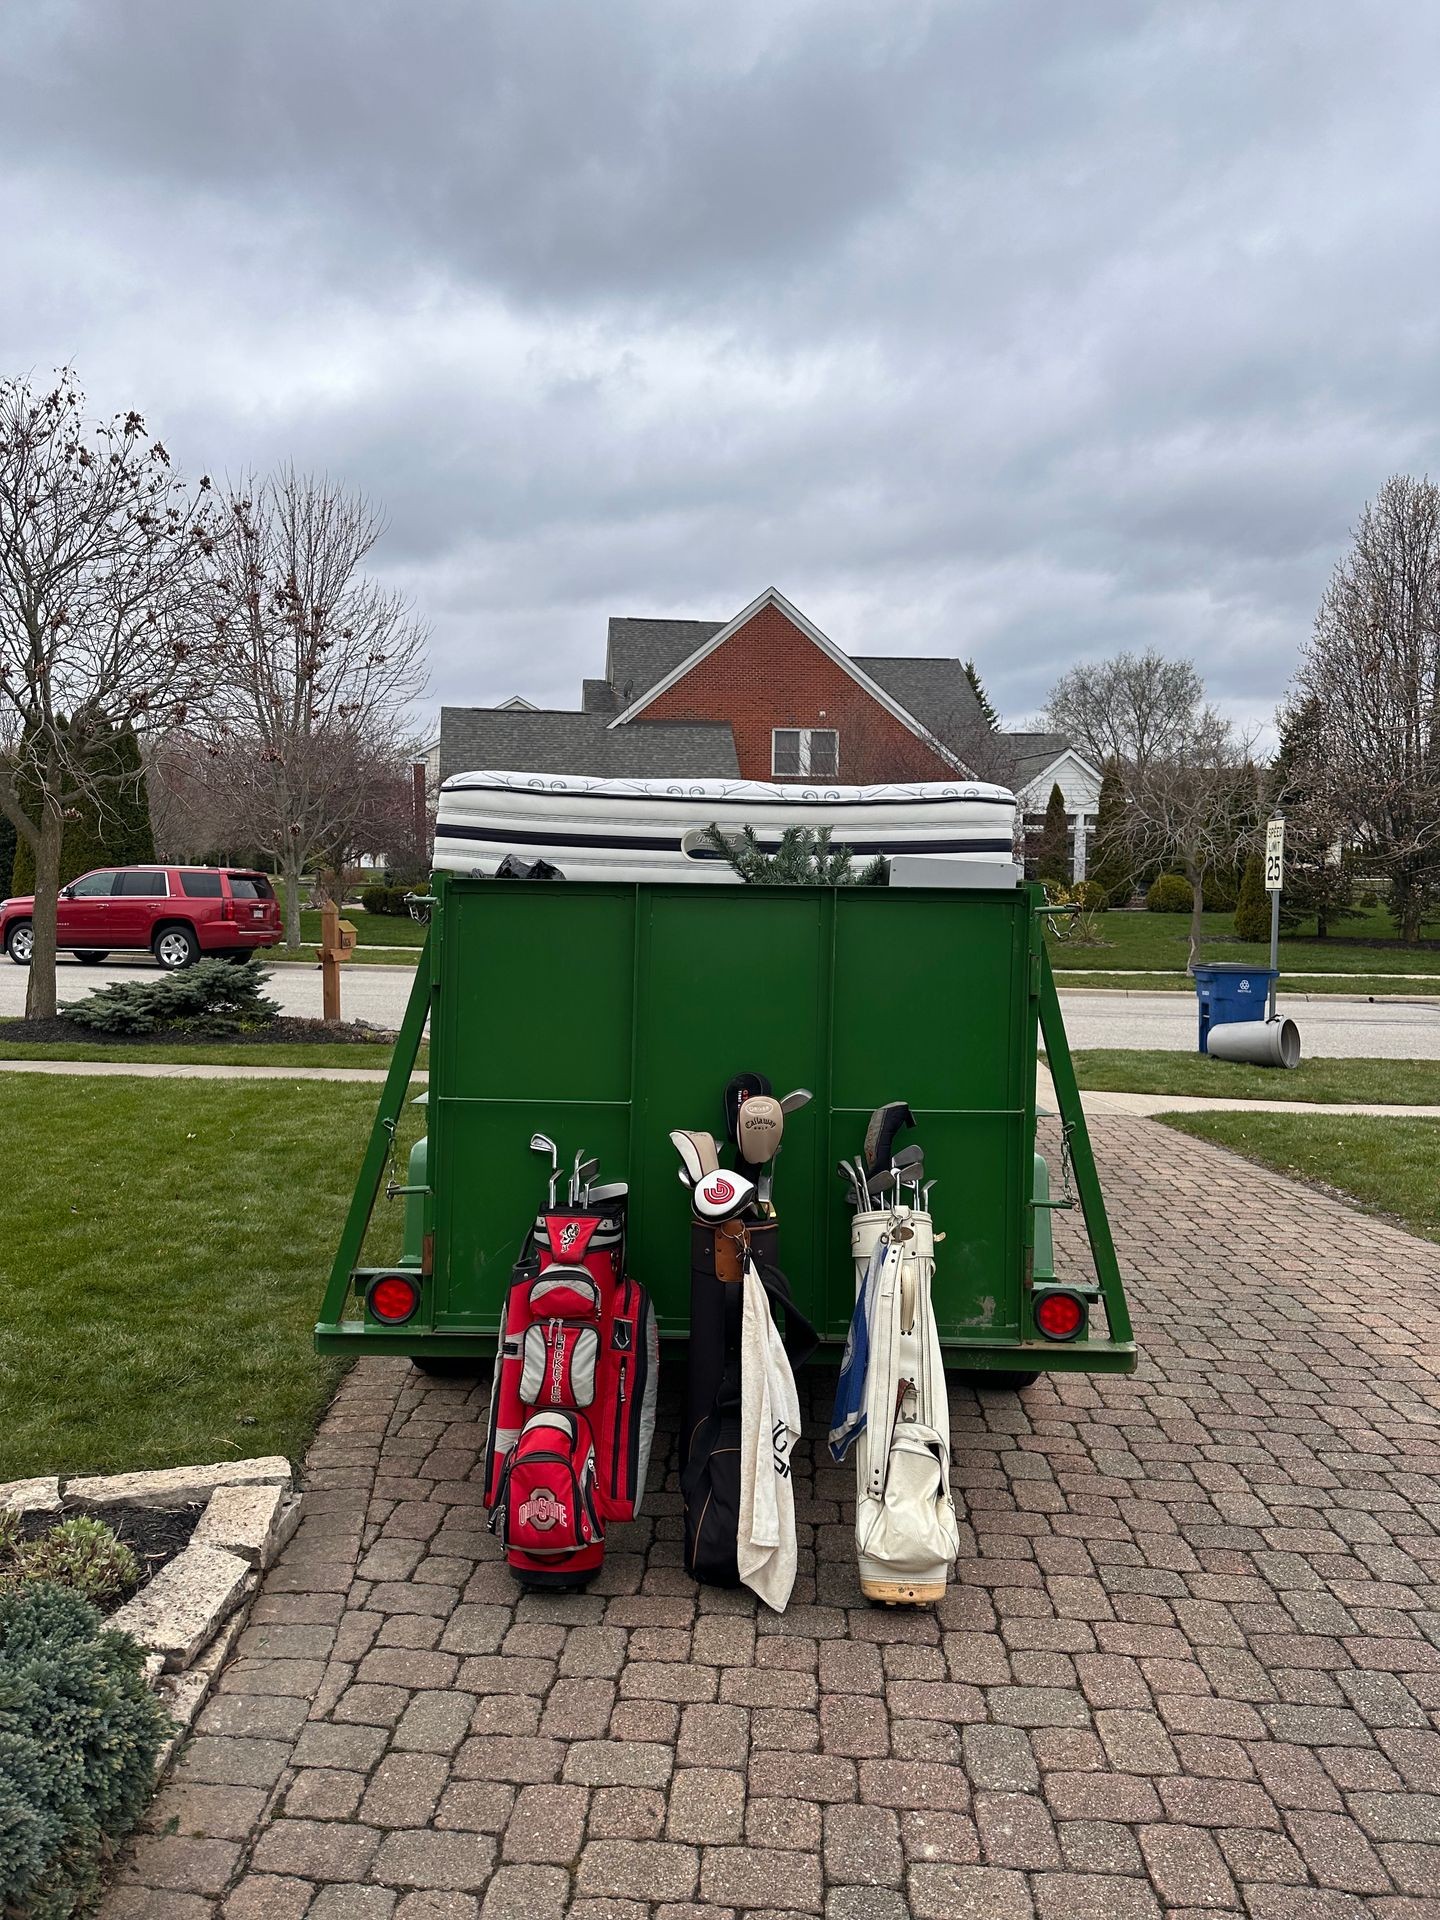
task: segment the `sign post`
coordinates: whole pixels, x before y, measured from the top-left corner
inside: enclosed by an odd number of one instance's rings
[[[1272,1021],[1276,1016],[1276,1001],[1278,978],[1278,955],[1280,903],[1283,884],[1285,823],[1283,814],[1278,813],[1267,822],[1265,853],[1265,889],[1269,892],[1271,905],[1270,966],[1272,973],[1269,992],[1268,1017]]]

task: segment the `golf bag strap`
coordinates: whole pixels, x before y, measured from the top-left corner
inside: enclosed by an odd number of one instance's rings
[[[780,1306],[784,1319],[782,1342],[792,1369],[803,1366],[819,1346],[819,1334],[814,1325],[794,1301],[787,1277],[780,1268],[761,1259],[755,1259],[754,1264],[772,1308]]]

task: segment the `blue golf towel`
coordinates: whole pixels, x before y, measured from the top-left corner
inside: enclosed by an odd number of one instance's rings
[[[870,1349],[868,1306],[871,1278],[885,1254],[885,1243],[882,1239],[874,1249],[857,1297],[842,1359],[828,1437],[829,1449],[836,1463],[843,1462],[866,1425],[865,1401]]]

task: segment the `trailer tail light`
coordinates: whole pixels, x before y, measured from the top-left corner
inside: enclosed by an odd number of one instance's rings
[[[366,1306],[375,1319],[387,1325],[399,1325],[409,1320],[417,1310],[420,1299],[419,1285],[411,1276],[402,1274],[383,1274],[372,1280],[366,1294]]]
[[[1085,1302],[1079,1294],[1066,1289],[1049,1289],[1034,1293],[1033,1314],[1036,1327],[1045,1338],[1061,1342],[1073,1340],[1084,1330],[1087,1316]]]

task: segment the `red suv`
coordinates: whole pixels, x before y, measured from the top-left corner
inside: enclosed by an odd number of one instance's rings
[[[279,943],[283,935],[279,908],[268,876],[254,871],[153,865],[92,871],[61,888],[57,908],[58,948],[75,952],[83,963],[99,964],[114,950],[149,950],[161,967],[171,971],[191,965],[204,954],[238,956]],[[14,963],[25,967],[31,961],[33,896],[0,900],[0,940]]]

